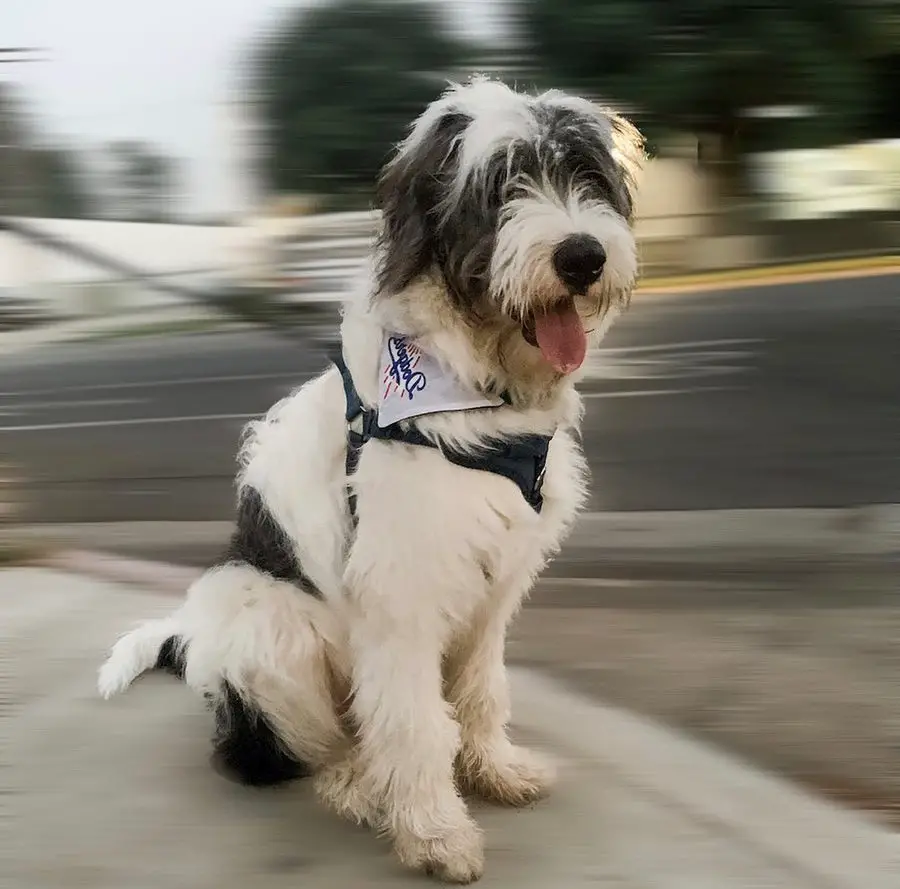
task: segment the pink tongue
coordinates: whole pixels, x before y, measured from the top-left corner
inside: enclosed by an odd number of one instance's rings
[[[546,361],[559,373],[568,374],[579,368],[585,359],[587,347],[587,337],[572,300],[547,313],[535,317],[535,333],[538,345]]]

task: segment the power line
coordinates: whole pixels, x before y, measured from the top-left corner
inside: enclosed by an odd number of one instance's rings
[[[46,50],[34,47],[0,47],[0,64],[26,63],[40,61],[42,59],[31,57]]]

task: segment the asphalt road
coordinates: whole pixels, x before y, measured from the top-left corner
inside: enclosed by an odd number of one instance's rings
[[[593,509],[627,510],[849,505],[900,501],[900,275],[636,299],[630,312],[611,333],[584,389],[588,397],[585,442],[594,474]],[[302,341],[247,331],[234,333],[122,340],[43,348],[0,360],[0,498],[15,501],[15,522],[64,522],[227,519],[231,517],[233,458],[241,425],[321,367],[326,360],[320,349]]]

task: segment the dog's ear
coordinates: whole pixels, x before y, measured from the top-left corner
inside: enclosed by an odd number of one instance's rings
[[[378,293],[398,293],[432,265],[435,259],[435,246],[444,198],[453,181],[457,165],[456,160],[462,136],[471,118],[461,113],[449,111],[432,120],[427,120],[427,111],[383,170],[378,184],[377,203],[382,212],[382,226],[379,245]]]
[[[638,177],[646,160],[646,147],[644,138],[638,128],[625,118],[612,112],[607,112],[612,133],[613,143],[612,156],[620,170],[625,203],[629,212],[625,214],[629,221],[633,220]]]

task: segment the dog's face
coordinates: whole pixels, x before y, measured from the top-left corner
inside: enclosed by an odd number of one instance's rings
[[[452,88],[424,112],[383,172],[378,193],[383,216],[378,287],[380,295],[400,294],[422,274],[439,272],[450,303],[472,324],[514,324],[525,341],[533,346],[558,373],[567,374],[582,365],[591,333],[601,327],[609,311],[626,305],[638,271],[632,227],[634,177],[643,155],[641,135],[629,123],[583,99],[552,91],[536,97],[518,93],[498,82],[478,80]]]

